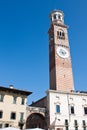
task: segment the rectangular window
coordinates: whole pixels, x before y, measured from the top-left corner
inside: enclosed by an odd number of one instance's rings
[[[65,123],[65,125],[69,126],[68,125],[68,120],[66,118]]]
[[[7,123],[3,126],[5,127],[9,127],[9,124]]]
[[[83,130],[87,130],[86,127],[83,127]]]
[[[13,104],[16,104],[17,98],[18,97],[13,97]]]
[[[77,120],[74,121],[76,127],[77,126],[78,126]]]
[[[65,130],[69,130],[67,125],[65,129]]]
[[[74,114],[74,106],[71,106],[71,114]]]
[[[11,114],[11,119],[15,120],[16,118],[16,114],[17,113],[13,112]]]
[[[65,123],[65,130],[68,130],[68,120],[66,118]]]
[[[78,130],[78,127],[75,127],[75,130]]]
[[[84,114],[87,114],[87,107],[84,107]]]
[[[3,114],[2,110],[1,112],[0,110],[0,118],[2,118]]]
[[[56,105],[56,113],[60,113],[60,105]]]
[[[77,120],[74,120],[75,130],[78,130],[78,125]]]
[[[0,102],[3,102],[4,96],[5,95],[0,94]]]
[[[25,99],[23,97],[21,100],[21,105],[24,105],[25,103]]]
[[[83,130],[86,130],[86,123],[84,119],[82,123],[83,123]]]
[[[0,128],[2,128],[2,124],[0,124]]]
[[[20,120],[23,120],[24,116],[24,113],[22,111],[20,114]]]

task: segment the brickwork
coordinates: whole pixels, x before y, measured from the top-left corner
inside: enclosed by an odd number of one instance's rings
[[[37,101],[32,103],[30,106],[35,107],[46,107],[47,105],[47,97],[43,97],[45,98],[41,98],[41,99]]]
[[[62,22],[58,22],[58,19],[57,21],[53,22],[55,21],[51,21],[50,30],[49,28],[48,34],[49,32],[49,37],[51,37],[49,41],[49,50],[50,66],[50,89],[55,90],[69,91],[74,90],[73,77],[72,71],[72,67],[70,53],[69,42],[68,37],[67,26]],[[64,48],[68,51],[69,55],[69,57],[68,58],[64,58],[60,57],[57,53],[57,48],[60,47]],[[60,31],[64,32],[64,38],[62,38],[58,37],[58,30],[60,33]],[[61,15],[63,15],[62,13]]]

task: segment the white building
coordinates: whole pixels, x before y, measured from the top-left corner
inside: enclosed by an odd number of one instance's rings
[[[50,125],[49,126],[50,130],[86,130],[87,128],[87,93],[81,92],[67,92],[51,90],[48,90],[47,93],[47,98],[49,114],[50,118],[49,117],[50,121]]]

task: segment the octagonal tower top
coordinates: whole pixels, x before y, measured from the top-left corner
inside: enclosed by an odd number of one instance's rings
[[[50,15],[51,23],[57,23],[64,24],[64,15],[62,11],[58,10],[55,10],[51,12]]]

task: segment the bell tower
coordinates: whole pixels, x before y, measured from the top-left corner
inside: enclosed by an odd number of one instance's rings
[[[50,23],[50,27],[48,32],[49,36],[49,58],[50,66],[49,64],[50,72],[50,88],[51,90],[66,91],[70,91],[74,90],[73,78],[72,69],[71,59],[70,54],[70,50],[68,36],[67,27],[64,23],[64,15],[62,11],[58,10],[55,10],[50,13],[50,18],[51,22]]]

